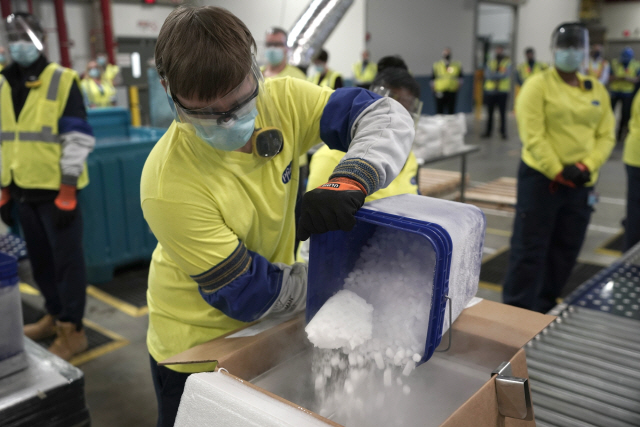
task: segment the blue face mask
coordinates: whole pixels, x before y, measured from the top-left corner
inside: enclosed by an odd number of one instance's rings
[[[555,66],[561,71],[569,73],[578,71],[584,59],[584,51],[571,48],[567,49],[557,49],[555,53]]]
[[[32,42],[24,41],[19,41],[17,42],[9,43],[9,49],[12,59],[16,62],[23,67],[27,67],[34,63],[40,56],[40,52]]]
[[[95,79],[100,78],[100,70],[96,68],[91,68],[88,72],[89,77],[93,78]]]
[[[205,125],[206,120],[202,120],[200,124],[193,124],[197,135],[208,144],[214,148],[225,151],[234,151],[244,146],[251,137],[254,131],[255,119],[258,114],[256,107],[250,113],[245,116],[240,118],[228,127],[223,125],[217,125],[213,119],[211,125]]]
[[[270,65],[278,65],[283,61],[284,57],[284,49],[276,47],[269,47],[265,49],[265,56]]]
[[[4,54],[0,54],[0,63],[4,63],[6,59],[5,55]]]
[[[320,74],[322,74],[324,71],[324,66],[322,65],[315,65],[314,68],[315,66],[315,71]]]
[[[99,65],[103,67],[107,64],[107,59],[104,57],[98,57],[96,61],[98,64]]]

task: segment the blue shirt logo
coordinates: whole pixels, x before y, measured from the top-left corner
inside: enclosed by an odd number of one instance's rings
[[[593,100],[592,103],[592,105],[597,106],[601,105],[599,104],[601,103],[597,100]]]
[[[290,162],[288,166],[285,169],[282,175],[282,180],[283,184],[287,184],[291,179],[291,174],[292,176],[291,170],[292,162]]]

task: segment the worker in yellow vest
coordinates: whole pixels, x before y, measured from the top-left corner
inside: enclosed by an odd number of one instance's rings
[[[8,62],[6,52],[4,47],[2,46],[0,46],[0,72],[5,68]]]
[[[370,54],[368,50],[364,50],[362,53],[362,60],[354,64],[352,67],[354,82],[356,86],[364,88],[368,88],[375,77],[377,73],[377,64],[371,61],[370,60]]]
[[[611,97],[611,104],[614,111],[618,102],[621,102],[621,116],[617,131],[617,140],[621,141],[627,128],[631,112],[631,107],[634,93],[636,89],[636,85],[639,81],[640,71],[640,62],[634,59],[634,51],[629,47],[625,47],[621,52],[620,59],[613,59],[611,65],[611,74],[609,86]]]
[[[442,59],[433,65],[433,71],[431,83],[431,88],[435,97],[437,114],[454,114],[457,94],[459,89],[463,82],[463,73],[460,61],[451,61],[451,48],[445,48],[442,55]]]
[[[495,107],[498,107],[500,115],[500,131],[503,139],[507,140],[506,121],[506,106],[511,86],[511,66],[512,68],[511,60],[504,53],[504,47],[499,45],[495,47],[495,54],[494,59],[489,60],[485,69],[484,98],[487,106],[488,118],[485,132],[481,137],[486,138],[491,137],[493,129],[493,118]]]
[[[102,71],[99,67],[97,61],[90,61],[87,65],[87,69],[84,77],[81,82],[81,86],[85,99],[86,106],[89,108],[101,108],[113,106],[116,104],[116,91],[110,80],[105,77]]]
[[[599,44],[594,44],[591,48],[589,66],[588,71],[588,75],[592,76],[599,80],[603,85],[607,85],[609,81],[611,67],[608,61],[602,57],[602,46]]]
[[[522,86],[525,80],[531,76],[547,69],[548,65],[542,62],[536,61],[535,56],[535,50],[530,47],[525,50],[525,55],[526,61],[518,66],[517,75],[516,73],[518,86]]]
[[[631,118],[629,122],[629,132],[625,140],[623,155],[623,161],[625,165],[627,176],[627,197],[626,210],[625,233],[625,251],[632,247],[640,241],[640,94],[636,94],[633,101],[632,107]]]
[[[328,58],[328,52],[322,48],[321,50],[312,60],[313,67],[315,72],[308,80],[313,83],[320,86],[326,86],[335,89],[343,87],[343,81],[341,75],[337,72],[328,68],[327,66]]]
[[[96,61],[98,66],[102,69],[102,78],[107,81],[113,86],[115,86],[121,82],[119,82],[120,78],[120,67],[114,64],[110,64],[108,61],[107,54],[102,53],[97,56]]]
[[[16,205],[35,280],[45,300],[46,315],[36,323],[25,325],[24,334],[35,341],[57,336],[48,350],[66,360],[87,349],[87,338],[83,328],[83,317],[86,299],[86,283],[82,239],[83,228],[80,210],[77,206],[77,192],[88,185],[88,174],[85,160],[96,142],[88,122],[76,72],[48,61],[42,53],[44,46],[44,33],[35,16],[25,13],[15,13],[7,17],[6,26],[10,53],[14,62],[3,70],[0,82],[0,123],[2,135],[0,218],[9,225],[13,222],[12,211]]]
[[[306,80],[307,76],[302,70],[288,63],[288,54],[289,50],[287,44],[287,39],[288,35],[286,31],[278,27],[273,27],[266,33],[265,50],[265,55],[267,62],[266,66],[260,67],[265,78],[276,77],[283,77],[288,76]]]

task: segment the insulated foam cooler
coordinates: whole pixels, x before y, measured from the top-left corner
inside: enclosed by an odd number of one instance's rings
[[[188,377],[181,400],[174,427],[198,427],[202,426],[241,427],[253,426],[258,427],[326,427],[331,425],[297,407],[287,404],[251,387],[240,380],[220,372],[192,374]]]
[[[432,286],[428,330],[425,340],[424,353],[420,363],[427,361],[441,341],[443,335],[449,328],[448,304],[447,297],[452,300],[452,319],[457,318],[466,305],[477,292],[486,224],[484,214],[475,206],[415,195],[406,194],[377,200],[366,204],[356,215],[357,223],[351,232],[337,231],[311,236],[306,319],[308,323],[328,299],[342,289],[346,278],[353,270],[363,247],[380,226],[398,233],[409,233],[419,244],[421,258],[425,260],[436,258],[432,277],[425,277],[424,286]]]

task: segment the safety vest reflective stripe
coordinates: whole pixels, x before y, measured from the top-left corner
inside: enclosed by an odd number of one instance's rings
[[[486,80],[485,82],[484,89],[487,91],[493,91],[497,90],[501,92],[509,92],[510,90],[511,79],[509,75],[499,80],[497,86],[495,80]],[[495,72],[499,71],[502,73],[506,72],[509,67],[510,67],[511,63],[509,59],[504,59],[498,64],[496,60],[494,59],[489,62],[488,67],[491,72]]]
[[[35,142],[33,141],[41,142],[56,143],[60,142],[58,135],[53,134],[53,129],[48,126],[42,126],[42,132],[18,132],[18,142]],[[2,132],[1,134],[2,140],[10,140],[12,141],[16,139],[16,132]]]
[[[62,69],[57,67],[53,73],[47,94],[47,100],[54,101],[57,99],[57,95],[60,84],[60,80],[62,75]]]

